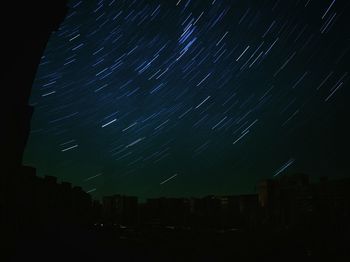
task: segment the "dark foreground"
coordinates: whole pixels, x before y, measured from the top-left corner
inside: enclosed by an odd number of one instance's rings
[[[9,239],[4,253],[8,258],[1,261],[266,261],[350,261],[349,236],[344,233],[317,232],[312,234],[303,232],[280,232],[262,231],[253,233],[230,230],[225,231],[207,230],[198,230],[166,228],[159,228],[127,229],[119,230],[99,226],[94,228],[86,229],[74,229],[62,228],[54,231],[50,230],[39,230],[28,230],[19,238]]]

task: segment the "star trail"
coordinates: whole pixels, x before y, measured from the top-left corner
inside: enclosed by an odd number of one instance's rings
[[[281,176],[287,172],[305,172],[315,177],[323,175],[334,176],[346,175],[348,168],[343,151],[348,137],[346,129],[349,91],[349,31],[347,27],[350,7],[347,1],[325,0],[282,1],[278,0],[253,1],[145,0],[103,0],[99,1],[70,1],[68,15],[57,31],[53,33],[40,62],[29,103],[35,107],[31,128],[31,132],[23,163],[35,166],[40,175],[50,174],[79,185],[96,197],[114,193],[133,194],[142,197],[174,195],[189,196],[208,194],[250,193],[259,179]]]

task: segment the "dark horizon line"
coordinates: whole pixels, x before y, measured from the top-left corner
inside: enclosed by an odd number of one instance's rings
[[[277,181],[282,178],[287,176],[303,175],[307,176],[309,184],[315,184],[316,182],[329,181],[334,181],[346,179],[350,179],[349,177],[343,174],[341,177],[333,178],[328,177],[330,176],[319,176],[317,180],[316,177],[310,175],[299,171],[297,172],[289,172],[278,176],[274,176],[271,178],[267,178],[259,179],[257,183],[254,185],[254,189],[250,192],[244,193],[235,193],[217,194],[213,192],[211,194],[210,192],[198,195],[184,196],[176,195],[178,196],[166,196],[166,195],[155,197],[142,197],[138,195],[127,195],[129,194],[115,192],[107,195],[103,195],[99,197],[93,197],[91,193],[82,188],[82,186],[78,185],[73,185],[71,182],[63,180],[56,176],[51,175],[47,175],[39,176],[36,172],[36,167],[30,166],[22,165],[22,167],[27,167],[35,169],[35,177],[43,179],[46,177],[51,177],[55,178],[57,185],[62,185],[62,183],[67,183],[71,184],[72,188],[76,187],[81,189],[85,193],[90,195],[92,200],[101,202],[104,197],[116,196],[117,195],[122,196],[133,197],[137,197],[139,203],[146,203],[148,199],[172,198],[183,199],[204,198],[212,196],[215,197],[241,196],[256,195],[257,193],[257,186],[260,182],[265,181]],[[60,182],[57,180],[60,179]]]

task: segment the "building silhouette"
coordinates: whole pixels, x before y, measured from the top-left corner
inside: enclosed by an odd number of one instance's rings
[[[261,224],[272,227],[285,228],[315,228],[315,229],[335,227],[344,228],[348,223],[344,222],[349,220],[350,195],[349,193],[350,179],[329,180],[323,176],[318,183],[310,183],[308,175],[302,174],[289,174],[274,180],[264,180],[259,183],[258,188],[260,215]]]
[[[189,213],[189,203],[188,199],[182,198],[167,198],[163,197],[161,198],[157,198],[147,199],[146,203],[140,206],[140,220],[141,224],[149,225],[154,226],[183,226],[187,224],[188,217]]]
[[[102,203],[101,216],[100,220],[104,224],[108,225],[129,226],[135,226],[138,221],[138,198],[133,196],[129,196],[121,195],[115,194],[117,195],[107,196],[103,197]]]

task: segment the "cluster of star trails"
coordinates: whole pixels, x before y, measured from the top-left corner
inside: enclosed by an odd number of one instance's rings
[[[210,159],[220,167],[220,159],[234,158],[245,146],[252,147],[256,137],[265,130],[277,130],[282,134],[290,132],[301,120],[309,105],[324,107],[336,102],[349,80],[348,72],[335,65],[343,63],[349,49],[345,44],[333,49],[331,38],[336,41],[331,32],[341,25],[341,19],[349,13],[348,5],[333,0],[320,2],[312,0],[288,1],[272,0],[254,4],[243,1],[211,1],[189,0],[164,1],[124,0],[71,1],[68,15],[58,31],[53,34],[41,61],[33,88],[31,103],[35,108],[28,154],[38,155],[36,143],[46,143],[57,169],[68,166],[74,170],[82,170],[76,180],[86,184],[88,192],[98,193],[99,187],[92,182],[107,176],[133,180],[141,176],[148,176],[150,185],[169,184],[192,174],[186,168]],[[271,177],[279,175],[287,169],[298,163],[298,156],[285,152],[278,161],[270,164],[266,171]],[[329,58],[327,52],[321,48],[324,42],[329,43],[333,57]],[[273,143],[275,137],[271,136],[266,143]],[[325,58],[334,62],[320,63]],[[91,169],[87,172],[85,167],[91,164]],[[272,113],[275,121],[269,121]],[[47,168],[45,172],[53,171]]]

